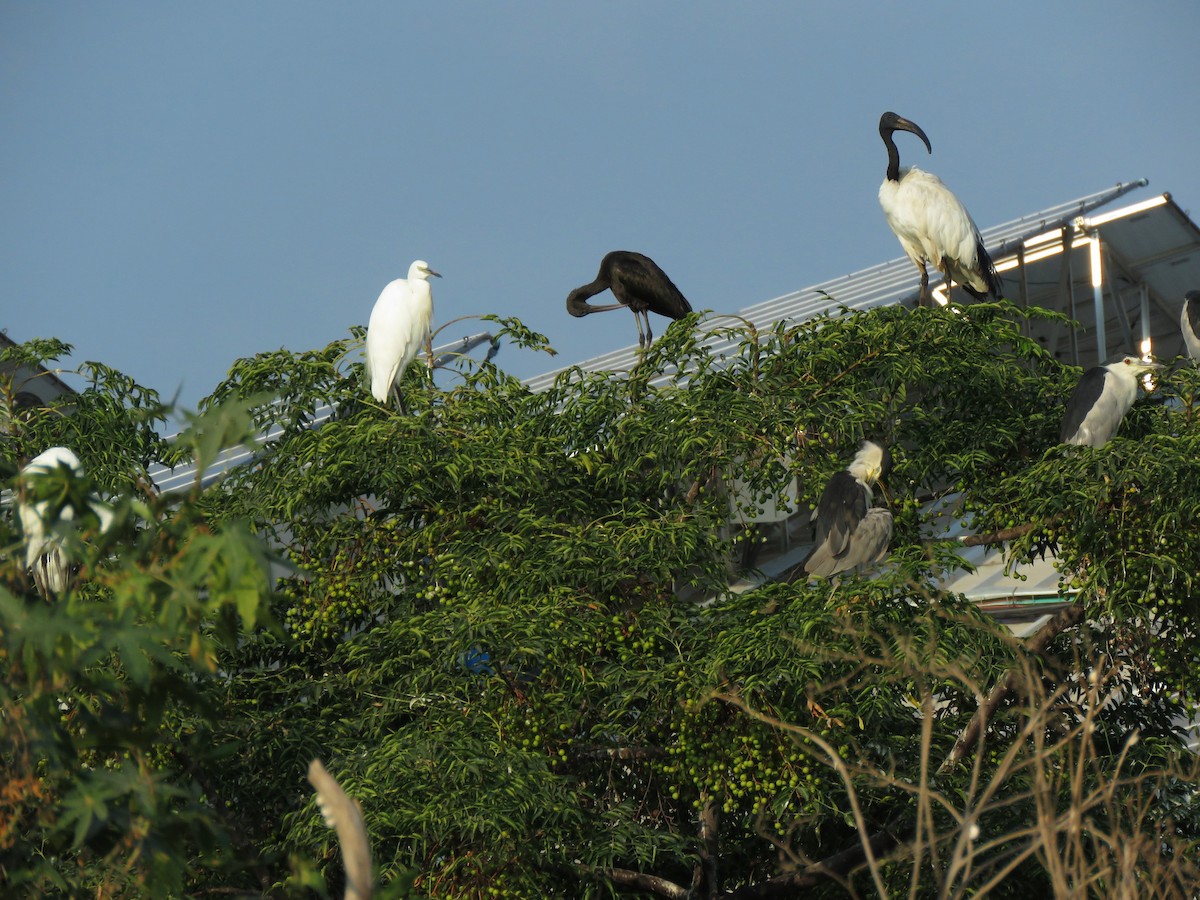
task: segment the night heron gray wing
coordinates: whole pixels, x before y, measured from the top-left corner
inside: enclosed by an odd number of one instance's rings
[[[882,558],[892,533],[892,516],[888,510],[871,508],[872,499],[871,484],[878,480],[890,465],[890,456],[883,446],[872,441],[865,441],[852,462],[845,470],[835,473],[826,484],[816,509],[816,544],[802,565],[806,573],[819,577],[827,577]]]
[[[847,471],[843,470],[836,473],[831,477],[822,494],[816,512],[816,535],[818,543],[827,545],[834,558],[840,558],[846,553],[855,532],[868,510],[870,501],[869,490]]]

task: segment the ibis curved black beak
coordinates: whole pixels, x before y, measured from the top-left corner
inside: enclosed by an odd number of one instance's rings
[[[928,152],[932,154],[932,148],[929,140],[923,130],[914,122],[889,111],[884,113],[880,121],[879,129],[881,135],[886,136],[897,130],[903,130],[918,136],[926,146]]]

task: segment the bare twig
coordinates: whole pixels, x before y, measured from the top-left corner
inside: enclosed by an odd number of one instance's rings
[[[689,889],[662,877],[620,868],[581,866],[576,867],[583,874],[607,879],[619,887],[636,889],[649,892],[670,900],[686,900],[689,896]]]
[[[1028,533],[1040,526],[1036,523],[1027,523],[1020,525],[1002,529],[988,534],[978,535],[969,535],[961,539],[960,543],[965,547],[989,545],[1011,541]]]
[[[979,708],[939,770],[944,771],[958,764],[979,741],[997,709],[1016,687],[1019,681],[1019,671],[1014,669],[1007,678],[993,689],[983,704]],[[1082,604],[1074,603],[1062,610],[1035,635],[1030,640],[1026,646],[1031,653],[1041,653],[1048,644],[1064,630],[1083,620],[1084,612]]]

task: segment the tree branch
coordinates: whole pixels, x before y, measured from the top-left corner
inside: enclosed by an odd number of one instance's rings
[[[1034,522],[999,530],[990,534],[976,535],[969,535],[961,539],[960,543],[964,546],[975,546],[988,545],[1006,542],[1022,536],[1032,531],[1039,526]]]
[[[1018,670],[1013,669],[1004,680],[996,686],[979,708],[939,770],[945,771],[962,760],[979,741],[992,717],[1001,704],[1014,691],[1019,679]],[[1084,616],[1083,606],[1077,602],[1063,609],[1028,641],[1027,648],[1031,653],[1039,653],[1064,630],[1080,622]]]
[[[585,875],[606,878],[619,887],[632,888],[650,892],[670,900],[687,900],[690,892],[684,887],[661,877],[619,868],[596,867],[581,865],[576,868]]]
[[[862,865],[871,857],[877,857],[912,840],[912,833],[896,833],[889,824],[871,836],[796,873],[778,877],[735,891],[729,895],[732,900],[765,900],[792,895],[797,889],[814,886],[830,878],[843,878]],[[941,767],[943,771],[956,764],[978,743],[996,710],[1018,685],[1018,670],[1013,670],[991,693],[975,714]],[[1027,642],[1028,652],[1040,653],[1063,631],[1079,623],[1085,617],[1082,604],[1075,603],[1062,610]]]
[[[797,872],[777,877],[733,891],[727,896],[732,900],[770,900],[774,898],[794,896],[797,889],[812,887],[832,879],[844,878],[868,860],[867,846],[861,841]],[[871,856],[878,857],[888,852],[895,847],[911,839],[910,835],[896,834],[890,826],[886,826],[868,840]]]
[[[883,855],[913,839],[912,828],[898,833],[891,822],[871,836],[798,871],[741,888],[726,895],[732,900],[768,900],[794,896],[797,890],[818,885],[832,879],[843,879],[870,859]],[[940,768],[944,771],[962,760],[981,739],[994,713],[1020,682],[1018,671],[1014,669],[989,695],[977,711]],[[717,896],[713,894],[692,893],[665,879],[618,869],[589,869],[594,873],[608,877],[617,885],[648,890],[667,898]],[[1084,607],[1077,602],[1062,610],[1027,642],[1027,651],[1039,654],[1063,631],[1084,619]],[[704,883],[700,875],[700,866],[706,863],[704,854],[708,849],[702,816],[701,836],[706,848],[693,880],[693,888]],[[715,876],[715,856],[712,863]],[[715,826],[712,839],[715,843]]]
[[[719,814],[716,800],[711,796],[706,797],[699,818],[699,831],[700,843],[699,858],[694,870],[690,897],[710,899],[717,897],[718,891],[717,871],[718,849],[718,828]]]
[[[633,760],[653,759],[665,757],[667,752],[661,747],[630,747],[608,748],[591,746],[578,749],[574,754],[577,758],[586,759],[606,758],[610,759]]]

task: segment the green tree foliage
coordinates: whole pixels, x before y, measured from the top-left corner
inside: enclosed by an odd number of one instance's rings
[[[193,873],[219,864],[229,842],[220,811],[205,799],[206,787],[233,746],[214,739],[222,711],[212,705],[208,685],[217,678],[217,658],[244,630],[256,628],[266,617],[267,559],[262,543],[235,522],[214,533],[192,503],[170,504],[147,489],[146,464],[167,457],[167,446],[155,432],[163,413],[155,395],[114,370],[89,362],[82,373],[91,381],[83,391],[39,410],[6,409],[9,427],[2,436],[10,464],[29,458],[55,443],[77,448],[89,475],[77,479],[58,471],[16,488],[16,499],[51,497],[87,510],[87,498],[110,497],[114,524],[101,532],[96,516],[86,514],[58,532],[76,569],[74,589],[52,604],[38,598],[24,572],[20,537],[7,519],[1,540],[5,551],[0,576],[0,749],[4,785],[0,797],[0,880],[9,895],[179,896]],[[53,341],[21,347],[26,362],[38,365],[70,349]],[[225,412],[206,419],[205,427],[239,440],[246,434],[228,432]],[[192,456],[189,434],[169,453]]]
[[[1106,448],[1093,451],[1056,445],[1062,403],[1079,376],[1021,334],[1021,312],[1006,304],[839,314],[762,333],[744,323],[704,333],[694,316],[667,329],[630,373],[566,372],[539,394],[493,366],[464,361],[450,374],[411,368],[403,385],[408,416],[370,401],[350,338],[310,353],[275,352],[236,362],[177,454],[202,458],[252,425],[281,424],[246,466],[172,504],[148,508],[95,566],[114,573],[71,596],[103,621],[128,570],[179,573],[173,604],[199,604],[143,638],[167,646],[150,678],[186,680],[190,689],[162,702],[166,750],[145,763],[153,777],[188,793],[197,825],[160,856],[179,890],[257,890],[311,882],[299,859],[314,859],[337,884],[338,851],[302,786],[309,759],[320,757],[364,808],[382,884],[432,897],[789,896],[805,884],[825,894],[1044,893],[1086,873],[1101,897],[1120,884],[1178,886],[1191,870],[1190,792],[1176,720],[1194,699],[1191,588],[1200,522],[1193,370],[1174,370]],[[753,512],[796,480],[798,506],[810,506],[867,435],[888,443],[896,465],[884,492],[897,521],[890,562],[868,579],[743,581],[741,546],[759,531],[731,526],[731,502]],[[961,518],[982,534],[1008,528],[1018,557],[1048,538],[1058,542],[1067,585],[1092,626],[1067,628],[1047,648],[1029,649],[941,585],[960,548],[943,523]],[[74,785],[64,772],[55,801],[59,854],[86,861],[92,885],[129,858],[102,854],[62,799]],[[1132,833],[1158,835],[1136,845],[1135,867],[1113,863],[1102,848]],[[963,742],[971,717],[1006,678],[982,740]],[[1059,853],[1071,809],[1089,817],[1089,833]],[[14,591],[7,615],[62,615]],[[13,871],[39,878],[28,844],[12,839]],[[507,339],[536,348],[545,340],[512,320],[500,322]],[[275,591],[262,587],[263,545],[279,550]],[[74,723],[42,700],[45,724],[70,733]],[[107,677],[129,690],[122,654],[114,648]],[[45,664],[46,677],[86,663],[66,658]],[[731,497],[732,474],[749,483],[752,497]],[[15,687],[5,703],[23,709],[33,694]],[[134,619],[163,620],[153,607],[136,607]],[[314,427],[312,411],[327,404],[336,412]],[[27,651],[15,643],[4,663],[15,667]]]

